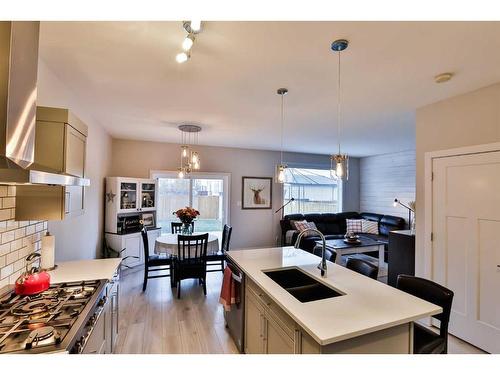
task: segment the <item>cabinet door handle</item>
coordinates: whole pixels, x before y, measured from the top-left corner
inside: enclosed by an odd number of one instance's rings
[[[260,314],[260,337],[264,337],[264,318],[262,314]]]
[[[261,322],[260,327],[261,332],[260,333],[260,337],[262,337],[263,341],[266,341],[267,337],[267,320],[264,315],[261,314],[260,317]]]

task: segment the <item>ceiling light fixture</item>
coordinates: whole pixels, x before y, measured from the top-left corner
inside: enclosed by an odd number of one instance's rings
[[[442,73],[434,77],[435,83],[443,83],[447,82],[452,78],[454,74],[450,72],[445,72],[447,73]]]
[[[194,20],[190,21],[184,21],[183,23],[183,27],[188,34],[192,34],[190,33],[196,34],[200,32],[202,27],[202,23],[201,20]]]
[[[281,96],[281,136],[280,159],[280,164],[277,166],[275,179],[277,183],[281,183],[281,184],[285,182],[285,172],[287,165],[283,161],[283,156],[284,134],[284,96],[288,93],[288,89],[284,88],[279,88],[276,93]]]
[[[201,33],[201,21],[198,20],[194,21],[183,21],[183,27],[187,34],[182,43],[182,49],[185,51],[176,55],[176,61],[181,64],[185,62],[190,59],[191,55],[191,50],[193,47],[195,39],[195,34]]]
[[[340,58],[341,52],[345,50],[348,46],[348,41],[344,39],[340,39],[334,41],[331,45],[331,49],[338,54],[338,66],[337,89],[338,93],[337,98],[337,130],[338,152],[339,153],[331,155],[331,176],[340,179],[348,179],[348,164],[349,158],[347,154],[341,154],[341,147],[340,137],[341,131],[341,62]]]
[[[182,46],[183,50],[187,52],[188,51],[191,49],[194,43],[195,38],[193,34],[188,34],[185,38],[182,44]]]
[[[192,20],[190,23],[192,32],[194,32],[196,33],[201,31],[201,20]]]
[[[184,124],[177,127],[181,132],[181,161],[180,166],[178,169],[178,177],[182,179],[185,175],[190,173],[194,170],[200,170],[200,157],[198,152],[193,150],[192,147],[198,144],[198,134],[202,129],[199,125]]]
[[[185,52],[182,52],[176,55],[176,61],[181,64],[182,63],[186,62],[190,57],[190,55]]]

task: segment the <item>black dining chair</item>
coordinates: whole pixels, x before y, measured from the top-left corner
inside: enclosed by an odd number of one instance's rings
[[[207,268],[207,272],[217,272],[219,271],[224,272],[224,264],[226,257],[226,252],[229,251],[230,246],[230,242],[232,231],[232,227],[226,224],[223,229],[222,234],[222,238],[221,249],[217,253],[211,254],[207,254]],[[215,268],[208,268],[210,266],[218,266]]]
[[[337,255],[336,251],[334,250],[326,249],[325,252],[325,259],[333,263],[335,263]],[[313,254],[319,257],[322,257],[322,246],[320,245],[316,245],[313,249]]]
[[[203,286],[204,295],[206,295],[206,261],[208,238],[208,233],[198,235],[191,235],[187,236],[178,234],[178,252],[177,257],[174,262],[174,274],[177,287],[177,298],[180,299],[181,289],[181,281],[185,279],[198,279],[200,284]]]
[[[143,242],[144,254],[144,272],[143,291],[146,291],[148,279],[167,277],[170,277],[172,287],[174,286],[173,269],[173,259],[169,254],[164,257],[157,254],[151,255],[149,253],[149,243],[147,230],[144,226],[141,232]],[[168,271],[168,273],[163,273],[164,271]],[[155,272],[162,272],[162,273],[158,274]],[[153,271],[153,275],[149,274]]]
[[[448,329],[454,292],[432,281],[422,278],[406,275],[399,275],[397,279],[397,288],[403,291],[441,307],[443,312],[432,317],[440,321],[440,325],[439,334],[415,322],[414,325],[414,354],[446,354],[448,341]]]
[[[182,227],[183,223],[173,222],[171,224],[171,233],[173,234],[177,234],[182,232]],[[194,232],[194,222],[192,222],[190,223],[191,227],[191,231]]]
[[[349,257],[346,263],[346,268],[347,268],[363,275],[371,278],[377,280],[378,272],[379,271],[378,267],[370,263],[360,259]]]

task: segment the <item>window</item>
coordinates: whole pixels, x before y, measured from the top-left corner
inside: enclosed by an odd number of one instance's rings
[[[284,210],[284,214],[303,213],[314,213],[341,212],[342,188],[341,182],[331,177],[330,170],[297,168],[286,168],[286,181],[284,184],[283,203],[287,203],[293,196],[294,201],[287,205]]]
[[[177,173],[171,172],[152,172],[152,178],[158,178],[158,198],[157,219],[158,225],[162,227],[162,232],[170,232],[171,228],[171,222],[177,222],[179,221],[173,213],[180,208],[190,206],[200,211],[200,216],[196,219],[195,226],[195,232],[217,232],[222,231],[224,225],[229,222],[228,206],[229,202],[229,174],[217,174],[193,173],[182,179],[177,178]]]

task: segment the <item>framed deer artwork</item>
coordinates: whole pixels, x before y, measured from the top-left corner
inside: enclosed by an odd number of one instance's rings
[[[248,177],[244,176],[242,179],[242,209],[272,209],[272,183],[273,179],[270,177]]]

